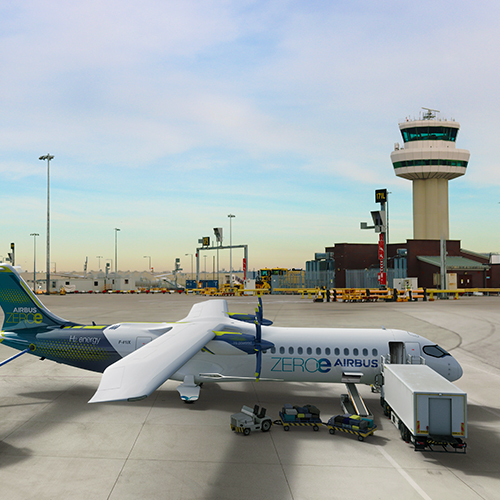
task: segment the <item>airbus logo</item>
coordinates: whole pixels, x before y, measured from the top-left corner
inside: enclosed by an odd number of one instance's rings
[[[27,314],[31,313],[32,314],[36,314],[37,312],[37,308],[33,307],[17,307],[13,309],[13,313],[23,313]]]
[[[273,361],[273,367],[271,368],[271,372],[289,372],[328,373],[332,367],[332,362],[326,358],[305,358],[307,359],[296,357],[272,357]],[[337,358],[333,366],[364,368],[378,368],[378,360],[374,359]]]
[[[276,360],[271,370],[273,372],[296,372],[294,371],[313,373],[317,372],[324,373],[328,373],[331,369],[331,364],[330,360],[323,358],[318,359],[316,358],[307,358],[307,359],[295,357],[274,357],[271,359]]]

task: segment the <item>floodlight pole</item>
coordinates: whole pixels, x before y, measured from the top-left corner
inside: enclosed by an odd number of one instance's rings
[[[229,214],[228,217],[230,220],[230,287],[234,286],[232,284],[232,218],[235,218],[236,216],[232,214]]]
[[[30,236],[34,237],[34,261],[33,280],[33,292],[36,293],[36,237],[40,235],[37,233],[31,233]]]
[[[191,253],[186,253],[185,256],[190,256],[191,258],[191,279],[193,279],[193,254]]]
[[[118,228],[114,228],[115,234],[115,275],[117,275],[117,233],[121,230]]]
[[[46,261],[46,294],[49,295],[50,293],[50,162],[55,156],[48,154],[39,157],[39,160],[47,161],[47,238]]]

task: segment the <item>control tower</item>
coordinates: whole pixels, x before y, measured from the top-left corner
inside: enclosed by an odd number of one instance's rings
[[[391,159],[396,175],[411,180],[413,184],[413,219],[414,239],[449,240],[448,181],[465,174],[470,156],[470,151],[462,149],[456,149],[455,144],[460,126],[458,122],[437,119],[436,114],[440,111],[424,108],[425,112],[421,119],[408,121],[399,124],[404,143],[404,148],[400,148],[399,144],[395,143],[395,148],[391,155]]]

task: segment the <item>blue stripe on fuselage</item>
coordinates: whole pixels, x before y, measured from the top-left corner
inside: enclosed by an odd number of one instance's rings
[[[18,334],[19,337],[29,341],[31,346],[31,354],[76,367],[97,372],[103,372],[107,367],[122,358],[109,342],[103,332],[106,326],[74,326],[55,329],[46,333],[40,333],[33,336]],[[7,338],[4,343],[9,346]]]

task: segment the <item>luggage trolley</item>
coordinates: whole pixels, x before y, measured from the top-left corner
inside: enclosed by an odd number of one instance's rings
[[[285,404],[279,414],[280,419],[276,423],[283,426],[284,431],[289,431],[291,426],[307,426],[312,427],[314,431],[319,431],[319,426],[324,425],[319,416],[320,412],[314,405],[294,406],[290,404]]]
[[[377,426],[373,424],[373,420],[368,418],[364,418],[357,415],[347,414],[345,415],[337,415],[330,418],[326,424],[329,430],[330,434],[334,435],[336,431],[349,433],[357,436],[359,441],[364,441],[365,438],[373,434],[377,430]]]

